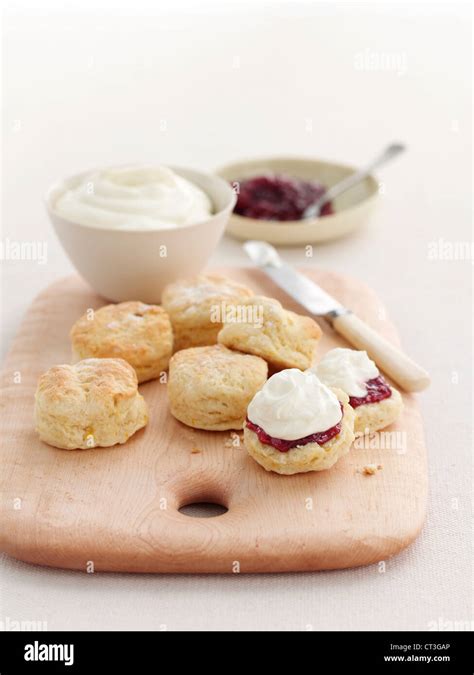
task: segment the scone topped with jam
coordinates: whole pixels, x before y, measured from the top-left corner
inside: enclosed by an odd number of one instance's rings
[[[388,384],[385,379],[380,373],[376,365],[368,356],[366,352],[343,348],[337,348],[327,352],[319,364],[311,369],[327,386],[339,388],[348,395],[350,405],[355,411],[355,432],[359,434],[375,432],[393,423],[400,413],[403,406],[402,398],[399,392]]]
[[[73,351],[73,360],[92,358],[121,358],[128,362],[135,370],[139,383],[158,378],[162,372],[166,370],[172,353],[173,339],[171,324],[168,316],[161,306],[147,304],[137,301],[131,301],[103,306],[97,310],[85,313],[73,326],[70,333]]]
[[[242,284],[221,275],[199,275],[192,278],[177,281],[166,286],[162,295],[162,304],[170,317],[173,328],[174,338],[174,351],[199,346],[207,346],[217,343],[217,336],[222,327],[228,313],[247,298],[253,295],[253,291]]]
[[[248,311],[243,313],[243,320],[236,322],[229,322],[224,325],[218,336],[219,343],[236,350],[264,358],[274,369],[297,368],[304,370],[310,368],[313,362],[315,351],[322,332],[317,323],[309,317],[300,315],[285,309],[277,300],[263,296],[254,296],[245,300],[244,304]]]
[[[110,446],[124,443],[138,430],[148,423],[148,410],[144,399],[139,393],[136,373],[128,363],[121,359],[107,359],[87,359],[73,365],[55,365],[39,377],[35,400],[35,416],[36,428],[42,441],[57,448],[66,449],[85,449]]]
[[[348,403],[348,396],[339,390],[327,388],[311,371],[303,372],[297,369],[287,369],[273,375],[254,397],[249,405],[244,430],[244,442],[249,453],[265,470],[287,475],[329,469],[342,456],[347,453],[354,439],[353,427],[354,421],[354,412]]]

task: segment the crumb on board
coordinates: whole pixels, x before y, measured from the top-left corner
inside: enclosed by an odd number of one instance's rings
[[[197,448],[198,447],[193,447],[191,450],[191,454],[199,454],[201,453],[201,449]]]
[[[363,474],[369,476],[378,473],[376,472],[380,470],[384,467],[380,464],[376,464],[372,463],[373,464],[367,464],[367,465],[363,467],[362,472]]]

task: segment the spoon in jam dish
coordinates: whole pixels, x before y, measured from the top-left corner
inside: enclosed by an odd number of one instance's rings
[[[320,215],[322,207],[328,202],[337,197],[344,192],[362,181],[376,169],[390,161],[406,150],[406,146],[400,143],[393,143],[367,165],[363,168],[351,174],[331,187],[320,197],[313,203],[308,206],[303,213],[302,218],[307,219],[317,218]]]

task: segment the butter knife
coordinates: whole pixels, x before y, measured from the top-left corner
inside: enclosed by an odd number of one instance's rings
[[[258,267],[282,289],[315,316],[323,317],[330,323],[335,331],[341,335],[351,344],[358,349],[365,350],[381,369],[406,391],[411,392],[424,390],[430,383],[429,374],[405,354],[371,328],[348,309],[343,306],[315,283],[305,276],[283,262],[275,248],[266,242],[250,240],[244,243],[243,248],[254,264]]]

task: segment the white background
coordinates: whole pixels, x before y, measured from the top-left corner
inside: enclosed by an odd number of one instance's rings
[[[83,12],[28,8],[28,3],[12,5],[3,18],[3,95],[2,236],[13,240],[48,241],[48,263],[2,261],[2,348],[4,354],[32,297],[52,280],[73,271],[53,235],[41,199],[54,179],[94,166],[132,161],[178,164],[208,169],[238,158],[270,154],[302,154],[360,165],[393,139],[407,143],[410,152],[382,172],[383,191],[376,216],[368,228],[344,240],[317,247],[313,260],[305,260],[302,250],[282,250],[290,262],[323,266],[359,277],[377,289],[398,326],[405,348],[433,373],[433,386],[419,397],[424,416],[430,468],[430,508],[424,532],[412,547],[386,563],[385,573],[376,566],[356,570],[292,575],[227,576],[90,575],[32,567],[3,557],[0,619],[46,621],[49,629],[195,629],[370,630],[442,628],[472,619],[470,503],[471,499],[471,381],[472,347],[470,317],[472,260],[431,260],[428,253],[439,239],[453,243],[471,240],[471,18],[468,4],[253,3],[153,3],[139,11],[117,2],[115,8]],[[238,243],[225,237],[214,257],[214,263],[246,263]]]

